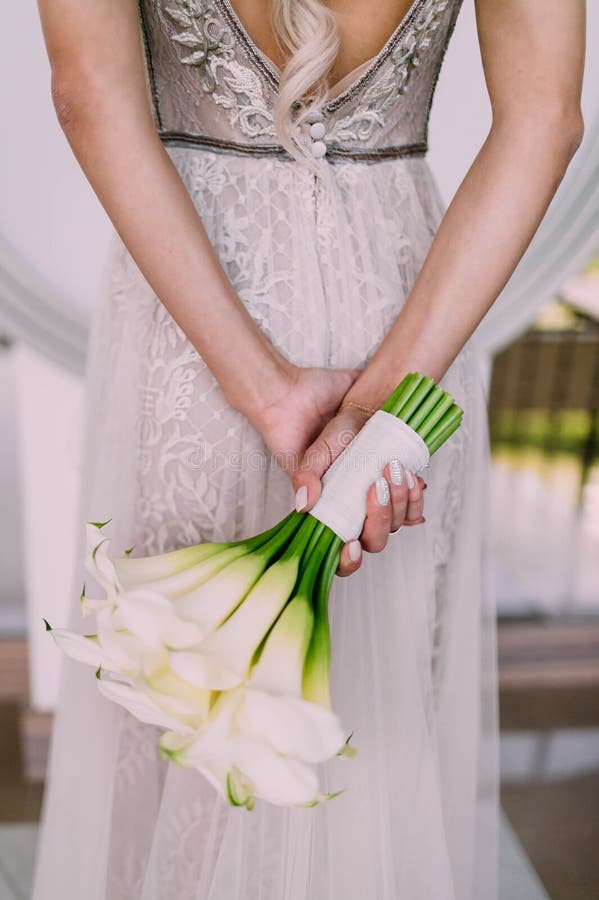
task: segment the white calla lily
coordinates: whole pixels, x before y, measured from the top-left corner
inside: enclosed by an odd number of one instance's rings
[[[302,695],[302,683],[304,663],[311,638],[314,618],[310,599],[303,594],[297,594],[287,605],[277,620],[268,637],[257,662],[252,670],[250,682],[255,688],[298,697]]]
[[[268,744],[246,735],[240,730],[238,716],[244,697],[243,688],[220,695],[207,722],[193,735],[166,733],[160,741],[160,752],[179,765],[196,769],[202,772],[225,799],[237,805],[252,806],[254,798],[263,798],[276,805],[311,805],[324,796],[319,792],[317,776],[310,767],[298,760],[280,754]]]
[[[105,608],[112,607],[114,603],[113,599],[108,597],[100,599],[89,597],[86,592],[86,586],[84,583],[80,599],[80,609],[83,617],[87,617],[96,613],[100,610]]]
[[[156,696],[116,680],[100,678],[98,684],[100,692],[108,699],[125,708],[140,721],[149,724],[172,730],[178,733],[192,734],[199,723],[199,718],[188,713],[183,717],[178,707],[173,711],[165,709],[165,704],[157,701]]]
[[[298,558],[282,558],[270,566],[259,578],[246,595],[243,601],[225,621],[200,644],[188,652],[171,652],[170,658],[173,669],[196,685],[216,690],[231,689],[247,679],[252,659],[257,649],[289,598],[297,578],[299,563]]]
[[[126,557],[114,559],[113,563],[118,579],[126,590],[142,587],[153,590],[170,599],[175,599],[196,588],[211,578],[231,562],[247,553],[247,549],[240,545],[232,547],[225,544],[202,544],[153,557],[144,558]]]
[[[234,804],[252,807],[254,798],[261,798],[276,805],[313,805],[330,797],[320,792],[317,775],[309,764],[334,757],[344,744],[345,737],[335,715],[327,710],[297,698],[278,697],[243,687],[221,693],[201,728],[192,735],[166,733],[160,741],[160,752],[179,765],[200,770],[226,800]]]
[[[169,665],[167,649],[158,643],[143,641],[140,636],[126,629],[126,617],[123,617],[122,602],[127,595],[123,594],[120,598],[119,606],[112,610],[101,610],[97,615],[99,642],[103,652],[103,668],[125,676],[135,681],[138,690],[152,695],[160,707],[172,716],[180,716],[187,722],[190,716],[197,725],[207,716],[210,704],[210,692],[199,688],[180,677]]]
[[[239,685],[244,678],[218,659],[202,651],[202,644],[197,649],[169,651],[169,663],[174,672],[197,687],[220,691],[229,690]]]
[[[267,559],[258,552],[253,554],[247,554],[231,562],[206,583],[184,595],[174,602],[175,611],[181,618],[194,622],[202,628],[205,636],[209,634],[223,622],[238,606],[266,568]]]
[[[168,653],[163,649],[155,654],[149,654],[144,657],[142,674],[137,680],[138,686],[143,689],[148,688],[155,694],[164,697],[164,707],[174,712],[173,702],[178,704],[179,713],[184,716],[201,716],[202,721],[208,716],[211,698],[211,692],[195,685],[178,675],[169,663]]]
[[[124,628],[122,624],[118,625],[118,610],[113,607],[100,609],[96,614],[96,619],[99,643],[105,655],[104,668],[123,674],[129,677],[133,677],[139,672],[144,652],[144,647],[137,637]]]
[[[313,769],[305,763],[291,757],[280,754],[267,744],[252,740],[242,735],[234,739],[231,751],[236,769],[243,774],[247,792],[253,797],[263,799],[275,805],[286,806],[307,806],[318,802],[321,797],[317,776]]]
[[[231,668],[245,676],[257,648],[287,603],[296,582],[300,561],[294,557],[281,559],[273,563],[259,579],[246,596],[243,602],[221,626],[204,641],[203,650],[221,659]]]
[[[104,660],[104,654],[96,635],[81,635],[65,629],[58,629],[46,627],[51,633],[53,638],[58,646],[66,655],[75,660],[88,664],[97,668],[103,664]]]
[[[227,800],[227,776],[233,764],[231,753],[231,741],[234,735],[235,715],[240,699],[236,692],[226,692],[219,696],[207,720],[201,728],[190,736],[173,731],[166,732],[160,739],[159,750],[162,756],[170,759],[178,765],[195,769],[201,772],[222,796]]]
[[[109,626],[103,624],[97,635],[82,635],[69,630],[51,628],[46,622],[46,630],[50,631],[56,643],[69,657],[97,668],[101,667],[130,677],[138,672],[142,649],[136,640],[133,647],[129,642],[130,636],[113,632]]]
[[[171,601],[151,590],[140,588],[127,591],[120,596],[118,602],[118,611],[119,619],[127,629],[137,636],[144,644],[155,647],[164,646],[175,648],[187,648],[195,645],[203,638],[203,632],[195,623],[184,620],[177,615]]]
[[[86,545],[85,566],[86,570],[106,592],[109,600],[122,590],[112,559],[108,555],[108,550],[111,540],[103,535],[101,529],[108,522],[100,523],[87,522],[86,527]]]
[[[247,688],[240,716],[245,717],[246,729],[255,734],[259,733],[263,740],[267,741],[280,753],[292,756],[309,763],[319,763],[336,756],[345,744],[346,736],[336,715],[331,711],[317,704],[290,695],[277,695]]]

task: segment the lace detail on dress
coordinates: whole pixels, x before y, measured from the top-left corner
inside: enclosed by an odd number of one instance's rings
[[[225,110],[232,125],[238,128],[247,137],[277,137],[272,116],[263,91],[261,80],[255,72],[233,60],[229,61],[215,60],[213,67],[216,79],[220,75],[219,90],[214,93],[214,101]]]
[[[230,27],[222,21],[219,11],[213,3],[200,0],[174,0],[179,6],[164,8],[166,16],[185,30],[176,33],[171,24],[166,24],[167,31],[173,42],[190,51],[189,55],[180,55],[180,62],[200,70],[199,84],[204,92],[211,95],[214,102],[225,111],[231,125],[248,138],[276,136],[272,115],[264,90],[262,80],[255,70],[236,59],[234,35]]]
[[[220,55],[230,60],[234,55],[232,33],[221,22],[212,3],[199,4],[193,0],[173,0],[179,4],[177,8],[165,7],[165,12],[172,21],[184,28],[182,32],[172,34],[172,40],[191,53],[180,58],[181,63],[197,67],[202,70],[200,85],[205,92],[212,92],[216,87],[216,81],[209,65],[212,56]]]
[[[406,30],[400,33],[400,38],[392,48],[382,68],[362,93],[360,101],[352,112],[336,121],[329,132],[330,138],[340,143],[353,142],[364,142],[372,140],[375,130],[387,126],[386,112],[397,102],[398,96],[406,93],[413,70],[420,65],[423,51],[430,46],[434,32],[439,28],[441,17],[448,5],[449,0],[425,0],[415,17],[409,22]],[[375,70],[380,66],[384,58],[380,57],[375,63]],[[336,105],[334,100],[329,106],[335,110]],[[344,100],[341,96],[339,105]]]
[[[422,51],[430,46],[433,34],[438,28],[441,22],[441,15],[449,5],[449,0],[427,0],[422,7],[420,14],[392,54],[391,57],[398,81],[397,88],[399,94],[405,94],[413,70],[420,65]]]

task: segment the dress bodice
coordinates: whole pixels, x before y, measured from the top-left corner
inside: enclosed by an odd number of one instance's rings
[[[155,125],[164,144],[199,145],[231,152],[291,158],[278,141],[272,114],[279,83],[279,70],[251,39],[229,0],[139,0],[140,23],[144,42],[149,88]],[[319,138],[320,148],[330,162],[345,159],[372,160],[426,153],[430,107],[443,58],[463,0],[415,0],[378,54],[344,77],[321,109],[325,134]]]

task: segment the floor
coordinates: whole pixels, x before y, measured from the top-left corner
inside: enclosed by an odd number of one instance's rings
[[[501,625],[499,634],[502,795],[503,812],[500,847],[500,900],[595,900],[599,895],[599,736],[599,622],[548,626],[538,623],[507,622]],[[26,645],[19,641],[3,641],[0,650],[0,900],[25,900],[29,897],[46,750],[51,723],[50,717],[35,715],[26,710]]]

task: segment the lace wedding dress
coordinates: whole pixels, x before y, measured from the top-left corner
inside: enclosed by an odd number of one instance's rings
[[[335,581],[331,601],[333,702],[359,754],[324,767],[322,788],[346,792],[316,809],[280,809],[259,801],[252,812],[227,806],[200,774],[157,759],[157,732],[99,696],[92,671],[65,659],[52,746],[33,900],[489,900],[496,896],[496,701],[494,612],[487,555],[488,436],[484,390],[474,349],[468,341],[441,382],[465,410],[463,426],[431,460],[425,504],[426,523],[391,538],[382,554],[367,554],[358,574]],[[322,111],[322,128],[306,138],[320,167],[317,176],[289,157],[278,142],[271,113],[280,73],[249,37],[229,0],[140,0],[140,27],[156,129],[192,198],[225,270],[253,317],[283,355],[302,366],[363,367],[395,320],[425,259],[444,209],[426,158],[429,109],[442,61],[462,0],[415,0],[381,51],[337,84]],[[271,463],[260,436],[225,400],[211,373],[150,288],[119,238],[115,235],[92,331],[88,360],[80,524],[82,557],[84,521],[109,519],[114,555],[135,544],[135,555],[154,554],[203,540],[229,540],[254,533],[274,523],[293,507],[293,492],[286,475]],[[84,572],[74,573],[71,621],[61,624],[83,630],[77,603]]]

